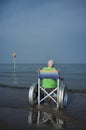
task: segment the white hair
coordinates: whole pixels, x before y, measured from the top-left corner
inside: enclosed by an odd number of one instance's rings
[[[54,60],[52,59],[48,61],[48,65],[49,67],[53,67],[54,65]]]

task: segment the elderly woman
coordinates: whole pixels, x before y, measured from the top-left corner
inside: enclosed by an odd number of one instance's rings
[[[55,79],[43,79],[42,82],[42,87],[46,88],[47,89],[52,89],[56,87],[57,87],[57,83]],[[41,70],[50,71],[56,70],[54,66],[54,61],[52,59],[48,61],[48,67],[45,67]]]

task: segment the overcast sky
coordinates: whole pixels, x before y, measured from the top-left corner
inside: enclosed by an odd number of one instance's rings
[[[15,51],[17,55],[16,60],[17,63],[46,63],[49,59],[53,58],[57,63],[86,63],[86,0],[0,0],[0,63],[13,63],[13,59],[12,55]]]

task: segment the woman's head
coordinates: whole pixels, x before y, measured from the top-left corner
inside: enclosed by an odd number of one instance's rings
[[[54,60],[52,59],[48,61],[48,67],[54,67]]]

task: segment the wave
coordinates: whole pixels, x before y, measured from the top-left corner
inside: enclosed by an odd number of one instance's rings
[[[2,84],[0,84],[0,87],[3,87],[13,89],[29,89],[29,87],[25,86],[14,86]],[[68,89],[68,92],[75,93],[83,93],[84,94],[85,93],[86,95],[86,89]]]
[[[86,93],[86,89],[68,89],[69,92],[76,93]]]
[[[20,86],[22,87],[18,86],[14,86],[2,84],[0,84],[0,87],[3,87],[13,89],[29,89],[29,88],[25,86]]]
[[[23,106],[11,105],[13,104],[9,105],[10,104],[6,105],[0,105],[0,108],[6,108],[4,109],[8,108],[15,109],[20,109],[29,110],[29,106],[27,105],[25,106],[21,105]]]

